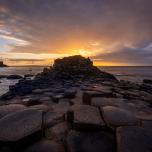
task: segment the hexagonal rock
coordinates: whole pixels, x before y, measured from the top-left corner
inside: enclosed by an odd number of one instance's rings
[[[64,152],[65,151],[63,145],[60,144],[54,141],[47,140],[43,140],[31,146],[24,151],[25,152]]]
[[[38,131],[41,129],[42,121],[42,112],[33,109],[30,109],[21,111],[11,114],[10,114],[4,117],[0,120],[0,141],[16,141],[21,139]]]
[[[115,149],[116,149],[115,144],[114,136],[112,134],[105,132],[82,132],[70,131],[67,137],[67,146],[68,152],[116,152]]]
[[[77,91],[73,89],[67,89],[66,91],[65,89],[64,96],[66,98],[74,98],[76,95]]]
[[[119,98],[109,98],[95,97],[96,98],[92,98],[91,103],[91,105],[98,107],[103,106],[121,106],[123,104],[123,100],[125,99]]]
[[[52,139],[58,141],[63,141],[65,138],[70,128],[67,122],[62,122],[50,128],[46,129],[45,134],[46,138],[48,139]]]
[[[68,110],[70,108],[70,104],[67,102],[59,102],[59,103],[52,106],[53,110],[56,112],[62,113],[65,114]]]
[[[86,104],[90,105],[91,103],[91,99],[94,97],[116,97],[116,95],[111,92],[104,92],[90,91],[85,91],[83,94],[82,99],[84,104]]]
[[[56,124],[64,121],[64,114],[59,112],[56,112],[51,111],[47,112],[44,116],[44,126],[46,127],[50,127]]]
[[[0,118],[1,118],[8,114],[22,110],[26,109],[26,106],[18,104],[9,104],[11,105],[6,105],[0,106]]]
[[[118,152],[151,152],[152,150],[152,135],[151,137],[147,131],[146,133],[146,130],[140,127],[134,126],[129,126],[125,127],[119,127],[117,130],[117,146]]]
[[[40,110],[46,112],[51,108],[49,107],[48,106],[44,104],[42,104],[38,105],[31,106],[28,108],[33,109]]]
[[[113,127],[122,126],[137,125],[138,125],[139,121],[132,113],[124,109],[111,106],[107,106],[102,108],[101,108],[103,115],[104,119],[108,125]]]
[[[146,129],[149,133],[149,135],[150,133],[152,137],[152,121],[142,121],[142,127]]]
[[[103,125],[104,127],[104,123],[102,119],[99,111],[98,108],[87,105],[75,105],[77,106],[73,106],[72,108],[74,115],[73,125],[75,129],[79,129],[81,130],[86,129],[84,130],[89,129],[100,129]]]

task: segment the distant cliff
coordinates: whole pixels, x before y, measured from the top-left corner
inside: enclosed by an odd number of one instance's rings
[[[0,67],[6,67],[8,66],[4,64],[3,61],[0,61]]]

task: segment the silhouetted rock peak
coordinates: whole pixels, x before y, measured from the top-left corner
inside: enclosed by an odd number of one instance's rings
[[[4,64],[3,61],[0,61],[0,67],[6,67],[8,66]]]
[[[61,59],[56,59],[54,62],[53,67],[49,68],[51,69],[47,69],[45,68],[43,72],[39,76],[43,77],[45,74],[45,77],[54,78],[68,79],[85,78],[96,77],[112,79],[117,79],[114,76],[108,73],[104,72],[103,73],[100,69],[93,65],[93,62],[89,59],[91,58],[87,58],[80,56],[82,55],[77,55],[73,56],[65,57]]]

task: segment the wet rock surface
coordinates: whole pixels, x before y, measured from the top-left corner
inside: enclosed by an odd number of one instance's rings
[[[150,134],[143,129],[144,128],[138,127],[121,127],[119,128],[118,128],[117,132],[118,152],[143,152],[145,151],[150,152],[152,149],[152,134]]]
[[[19,152],[23,151],[28,152],[46,152],[50,151],[55,152],[93,152],[97,151],[112,152],[151,152],[152,139],[152,134],[151,130],[152,124],[152,86],[146,83],[138,84],[126,81],[119,81],[110,74],[105,73],[93,66],[91,60],[78,56],[56,60],[54,66],[48,69],[44,69],[42,73],[37,75],[34,80],[21,79],[15,86],[10,86],[10,91],[1,97],[0,102],[0,151],[4,151]]]

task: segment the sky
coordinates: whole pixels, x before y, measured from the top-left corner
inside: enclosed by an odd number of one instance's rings
[[[61,58],[65,56],[75,55],[79,54],[92,59],[96,65],[111,66],[138,66],[142,65],[145,66],[152,65],[152,8],[151,10],[152,0],[0,0],[0,59],[2,59],[9,65],[29,65],[33,64],[38,65],[48,65],[52,64],[53,60],[57,58]]]

